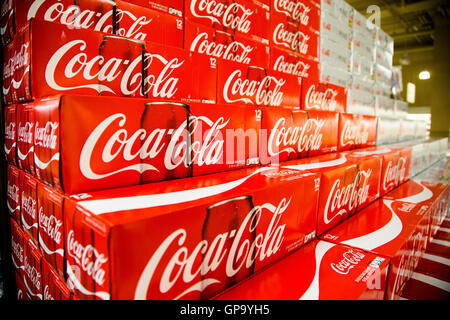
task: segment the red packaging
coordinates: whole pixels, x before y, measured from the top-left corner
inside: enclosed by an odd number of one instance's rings
[[[63,215],[63,206],[64,196],[53,189],[41,183],[38,183],[38,198],[37,202],[38,210],[39,232],[39,245],[41,253],[46,260],[55,270],[60,276],[64,276],[64,238]]]
[[[270,0],[271,10],[271,17],[278,16],[281,18],[284,17],[288,21],[296,24],[304,28],[305,27],[318,32],[320,31],[320,5],[308,0]]]
[[[15,221],[11,219],[10,221],[11,231],[11,256],[13,264],[15,268],[15,272],[22,278],[24,277],[24,253],[25,237],[23,232],[21,228]]]
[[[176,15],[180,17],[184,17],[184,0],[131,0],[127,0],[127,2],[142,6],[142,7],[146,7],[168,13]]]
[[[31,239],[37,246],[38,242],[38,226],[37,203],[37,187],[38,181],[32,176],[22,171],[20,173],[19,189],[21,193],[20,197],[21,199],[21,224],[24,231]]]
[[[32,18],[63,25],[72,30],[86,29],[124,36],[135,40],[156,42],[161,44],[177,46],[181,48],[183,44],[183,20],[177,17],[147,8],[121,1],[95,0],[64,0],[52,1],[30,0],[14,0],[11,9],[2,16],[12,14],[12,20],[8,21],[8,27],[11,31],[9,36],[3,36],[4,44],[13,39],[13,34],[23,29]]]
[[[66,236],[67,275],[75,293],[82,299],[207,299],[292,251],[314,238],[319,180],[317,174],[303,174],[293,171],[262,167],[179,180],[175,183],[164,182],[73,196],[65,202],[64,212]],[[144,246],[145,250],[129,250]],[[93,252],[89,257],[83,252]],[[95,266],[94,270],[86,266]]]
[[[306,79],[310,79],[315,81],[319,81],[319,63],[314,60],[305,58],[301,55],[291,51],[287,50],[283,50],[273,46],[270,50],[270,69],[279,72],[281,72],[297,76],[302,78],[302,83]]]
[[[42,276],[43,296],[43,300],[70,300],[71,292],[64,281],[64,279],[60,277],[54,269],[49,265],[45,259],[42,259]]]
[[[17,295],[16,299],[19,301],[31,301],[32,299],[28,292],[26,287],[23,281],[23,277],[22,277],[16,272],[15,271],[15,275],[16,285]]]
[[[116,7],[115,34],[125,37],[141,41],[149,41],[165,45],[183,48],[183,19],[165,13],[129,3],[124,1],[115,0]]]
[[[430,215],[428,238],[428,244],[430,243],[441,225],[447,214],[449,194],[449,185],[436,182],[432,182],[416,180],[409,180],[385,195],[384,198],[400,201],[425,205],[430,207],[429,211]]]
[[[15,104],[4,108],[4,124],[5,128],[4,145],[4,149],[7,162],[16,165],[16,108]]]
[[[373,157],[362,159],[347,159],[347,153],[333,153],[325,155],[282,163],[282,168],[304,172],[316,172],[321,174],[319,203],[318,207],[317,230],[319,236],[351,215],[357,212],[359,208],[363,207],[377,198],[380,193],[379,189],[381,170],[381,161]]]
[[[382,196],[396,187],[409,179],[411,162],[412,148],[402,148],[383,146],[381,147],[374,147],[355,150],[352,154],[353,157],[360,157],[362,158],[374,156],[383,156],[383,162],[380,185],[380,195]]]
[[[217,63],[217,59],[223,59],[257,66],[267,68],[269,61],[269,46],[265,44],[237,35],[208,27],[204,25],[186,20],[185,25],[185,29],[184,48],[192,52],[196,52],[209,57],[211,64],[215,66]]]
[[[3,46],[4,45],[10,41],[13,37],[13,31],[11,28],[13,24],[12,23],[14,17],[13,14],[13,1],[2,1],[0,10],[0,33]]]
[[[385,299],[397,299],[400,295],[404,284],[410,277],[417,265],[418,261],[424,250],[428,220],[428,213],[429,207],[411,203],[382,199],[369,206],[347,221],[337,226],[321,237],[324,240],[372,252],[375,254],[384,256],[390,259],[390,268]]]
[[[177,101],[194,101],[215,102],[215,85],[216,73],[214,68],[210,66],[209,59],[182,49],[137,41],[115,36],[107,35],[89,30],[70,30],[64,26],[42,21],[34,20],[18,35],[26,45],[26,57],[23,69],[29,79],[23,82],[18,93],[21,100],[29,100],[59,93],[124,96],[129,97],[144,97]],[[20,77],[20,72],[16,72],[14,78]]]
[[[37,167],[40,178],[54,187],[67,193],[75,193],[191,176],[232,169],[258,164],[260,119],[261,109],[242,106],[231,106],[215,105],[213,109],[209,104],[186,104],[123,98],[83,96],[56,96],[36,102],[37,118],[43,123],[53,122],[58,128],[52,138],[53,144],[44,144],[36,149]],[[72,148],[51,148],[60,145],[61,140]],[[128,108],[122,108],[125,102]]]
[[[273,71],[258,67],[227,61],[220,61],[218,65],[217,96],[218,103],[256,106],[261,107],[279,107],[300,108],[300,81],[298,77]]]
[[[21,202],[20,189],[20,170],[15,167],[11,165],[7,165],[7,197],[6,202],[10,216],[18,223],[20,224],[20,207]]]
[[[270,8],[258,1],[250,0],[217,0],[213,1],[209,0],[185,0],[185,18],[190,21],[197,22],[216,29],[237,35],[246,36],[253,39],[267,44],[269,36],[268,31],[268,26],[270,22]]]
[[[34,107],[33,103],[28,103],[26,104],[21,104],[17,105],[16,110],[17,136],[17,142],[16,146],[17,154],[17,164],[19,168],[29,173],[34,174],[34,150],[33,143],[34,139],[35,123],[35,117]]]
[[[261,153],[260,158],[262,164],[276,163],[288,160],[327,153],[337,151],[337,145],[338,114],[333,112],[318,111],[291,110],[284,108],[264,108],[262,115],[262,120]]]
[[[299,53],[310,59],[318,59],[319,55],[319,34],[306,28],[299,28],[297,24],[287,22],[284,17],[281,18],[274,15],[271,19],[270,28],[270,45],[274,47],[278,47]]]
[[[318,81],[307,79],[302,80],[301,101],[301,107],[305,110],[325,110],[334,111],[342,113],[346,111],[347,97],[347,89],[344,87],[329,83],[318,82]]]
[[[24,239],[24,283],[27,289],[28,294],[32,297],[32,300],[43,300],[42,275],[42,269],[41,265],[42,261],[42,256],[40,252],[34,243],[29,238],[25,236]]]
[[[292,254],[247,280],[241,282],[234,287],[214,299],[221,300],[359,300],[383,300],[389,259],[360,250],[323,241],[315,240]]]
[[[373,116],[354,114],[340,113],[339,118],[339,130],[338,151],[342,151],[371,146],[376,145],[377,121],[377,117]]]
[[[13,83],[13,78],[15,67],[15,62],[18,62],[13,59],[14,55],[15,43],[11,43],[6,46],[3,46],[3,81],[2,85],[3,101],[6,105],[14,103],[14,89],[15,91],[14,85],[18,85]],[[7,3],[5,0],[3,4]]]

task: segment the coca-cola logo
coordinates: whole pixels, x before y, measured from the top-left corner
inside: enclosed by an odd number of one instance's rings
[[[286,25],[283,23],[279,23],[276,27],[273,33],[273,40],[275,44],[281,45],[290,49],[294,51],[297,51],[303,54],[308,54],[308,41],[311,37],[298,30],[293,32],[285,29]]]
[[[95,180],[104,178],[122,172],[131,170],[141,173],[148,170],[159,171],[161,170],[148,163],[141,163],[125,166],[113,172],[99,174],[94,172],[91,166],[92,162],[92,155],[95,150],[101,149],[102,161],[107,164],[119,157],[128,162],[138,158],[142,160],[148,160],[156,158],[166,148],[164,155],[164,165],[167,170],[172,170],[182,165],[188,166],[195,161],[199,166],[217,163],[222,160],[224,145],[224,139],[217,139],[220,130],[226,127],[230,119],[226,120],[220,116],[215,122],[204,116],[190,116],[189,121],[185,121],[176,129],[156,128],[150,132],[142,128],[133,133],[129,133],[124,127],[126,123],[126,115],[119,113],[110,116],[101,122],[92,132],[84,144],[80,156],[80,166],[81,172],[86,178]],[[191,137],[198,127],[207,126],[208,130],[202,142]],[[98,140],[108,131],[115,127],[116,131],[111,134],[106,144],[99,146]],[[167,146],[162,142],[165,135],[170,136],[170,141]],[[134,145],[139,145],[139,152],[131,154]],[[188,151],[188,141],[193,141]],[[191,159],[186,154],[192,154]]]
[[[341,146],[354,145],[360,145],[367,144],[369,134],[368,129],[368,125],[363,121],[356,121],[346,120],[343,128],[341,133],[340,140]]]
[[[395,165],[393,160],[389,161],[386,167],[383,179],[383,190],[387,190],[398,184],[399,182],[404,180],[405,179],[406,171],[406,165],[407,159],[404,157],[399,157],[399,158],[396,164]]]
[[[149,24],[153,19],[142,16],[138,17],[130,12],[123,10],[118,9],[116,17],[116,25],[117,23],[121,26],[130,24],[129,26],[126,30],[124,27],[119,27],[115,34],[117,34],[124,37],[131,38],[136,40],[145,41],[147,37],[147,33],[141,32],[143,27]],[[130,23],[126,20],[132,21]]]
[[[310,65],[299,60],[298,60],[294,63],[292,63],[285,61],[285,57],[284,55],[280,55],[275,61],[273,69],[277,71],[297,76],[302,78],[306,78],[310,77],[308,72],[310,68]]]
[[[372,172],[372,168],[366,171],[359,170],[352,181],[346,185],[342,185],[341,179],[339,178],[334,182],[327,199],[324,211],[324,220],[325,224],[328,224],[335,219],[335,218],[355,209],[358,203],[364,203],[367,199],[369,186],[368,182]],[[360,186],[361,181],[362,179],[362,183]]]
[[[330,88],[328,88],[324,91],[320,91],[316,90],[316,85],[311,85],[308,90],[306,95],[305,104],[306,108],[311,109],[327,110],[334,111],[336,110],[337,104],[336,98],[338,94],[338,91]]]
[[[34,220],[36,219],[36,200],[31,196],[26,196],[25,192],[23,190],[22,195],[22,203],[21,205],[25,213],[29,216]]]
[[[288,209],[291,199],[283,198],[277,206],[267,203],[252,208],[238,228],[217,235],[209,244],[207,240],[200,241],[190,253],[185,245],[188,235],[186,230],[182,228],[174,231],[161,243],[149,260],[141,275],[135,291],[135,299],[146,299],[149,286],[157,270],[162,276],[157,279],[161,293],[166,293],[177,283],[182,281],[190,287],[175,298],[179,299],[192,291],[205,289],[209,284],[221,282],[206,275],[218,268],[220,264],[225,264],[226,276],[233,277],[243,268],[248,268],[254,264],[255,260],[262,261],[278,252],[284,239],[285,224],[280,224],[283,213]],[[252,243],[247,239],[241,238],[245,232],[255,232],[262,216],[270,213],[272,217],[267,229],[259,231]],[[233,238],[233,242],[228,249],[216,244],[227,238]],[[191,282],[199,276],[206,277],[205,281],[192,285]],[[161,265],[161,259],[169,261],[176,259],[177,263],[170,263],[166,265]],[[194,266],[195,262],[201,260],[201,266]],[[174,252],[171,258],[166,256],[168,252]]]
[[[280,106],[282,103],[284,94],[281,90],[286,81],[285,79],[267,75],[260,81],[247,79],[242,77],[242,70],[236,70],[230,74],[225,83],[223,90],[223,96],[225,101],[229,103],[233,103],[241,101],[246,103],[253,104],[260,106]]]
[[[356,251],[352,249],[351,249],[343,253],[343,257],[339,262],[330,264],[331,268],[337,273],[345,275],[349,273],[351,269],[358,265],[360,261],[364,259],[365,255],[361,252]]]
[[[359,181],[359,186],[358,190],[357,201],[358,205],[361,205],[367,201],[369,195],[370,183],[370,178],[372,173],[372,169],[368,169],[367,171],[363,170],[359,170],[357,176],[356,180]]]
[[[398,166],[393,164],[393,160],[390,160],[387,165],[384,176],[383,183],[383,189],[386,190],[390,189],[392,186],[398,183],[398,176],[397,172],[398,170]]]
[[[251,58],[249,55],[254,49],[252,46],[243,44],[243,43],[236,41],[226,44],[217,43],[208,39],[209,35],[205,32],[197,35],[191,44],[190,51],[201,53],[206,55],[246,64],[251,64]]]
[[[398,181],[404,181],[404,180],[406,177],[407,162],[407,158],[405,157],[399,157],[398,164],[397,163],[398,169]]]
[[[16,203],[20,202],[19,201],[19,188],[16,184],[12,183],[11,185],[9,181],[8,180],[7,187],[7,191],[8,197]]]
[[[55,300],[51,294],[50,289],[48,285],[45,285],[43,292],[44,301],[45,300]]]
[[[8,140],[12,140],[12,142],[15,138],[15,124],[14,122],[10,122],[6,124],[5,125],[5,139]]]
[[[143,72],[141,64],[142,60],[142,55],[137,55],[132,61],[116,57],[107,60],[101,55],[97,55],[90,57],[86,54],[87,44],[84,40],[73,40],[60,47],[52,56],[47,64],[45,71],[45,78],[48,85],[53,89],[61,91],[85,88],[94,90],[98,93],[107,92],[117,95],[121,95],[125,96],[136,95],[146,96],[148,94],[154,98],[172,98],[178,90],[179,78],[172,74],[183,65],[185,61],[178,58],[169,59],[157,54],[145,53],[143,65],[143,69],[148,70],[150,66],[158,65],[159,74],[150,74],[143,80]],[[79,85],[64,86],[64,83],[57,83],[56,75],[63,74],[66,80],[79,79]],[[119,81],[119,92],[115,92],[108,84],[114,81]],[[144,83],[145,88],[142,88],[142,83]],[[124,73],[120,70],[125,68]]]
[[[10,60],[10,62],[7,66],[7,72],[12,75],[15,71],[27,65],[29,58],[28,51],[29,43],[23,43],[19,51],[15,51],[13,56]]]
[[[243,33],[249,33],[251,28],[251,22],[248,18],[255,12],[239,3],[234,2],[230,3],[222,3],[216,0],[192,0],[190,3],[190,12],[194,17],[211,20],[211,22]]]
[[[325,122],[323,119],[318,120],[316,119],[308,119],[303,126],[285,127],[286,119],[281,117],[276,123],[271,131],[268,142],[268,152],[270,156],[275,156],[283,152],[291,152],[296,151],[290,147],[280,150],[280,145],[295,147],[298,152],[314,150],[320,150],[323,139],[323,134],[321,131],[324,126]],[[274,150],[275,145],[276,149]]]
[[[51,122],[49,121],[42,127],[39,126],[39,122],[36,122],[34,137],[34,145],[49,149],[55,149],[57,142],[57,131],[59,124],[58,122]]]
[[[24,252],[23,248],[19,242],[16,242],[14,236],[12,236],[11,239],[11,243],[12,253],[15,254],[13,255],[19,259],[19,261],[20,265],[16,267],[20,268],[21,264],[22,265],[24,258]]]
[[[32,144],[33,142],[33,131],[34,123],[26,122],[22,125],[22,122],[19,122],[18,125],[18,140],[19,142],[23,142],[28,144]]]
[[[67,253],[82,269],[96,284],[101,286],[105,283],[106,279],[106,271],[102,267],[108,260],[104,254],[99,252],[95,247],[89,244],[84,246],[77,240],[75,238],[73,230],[70,230],[67,236]]]
[[[25,255],[24,264],[24,269],[26,274],[28,278],[34,286],[38,291],[41,289],[41,275],[35,266],[31,265],[28,261],[28,257],[26,256]]]
[[[107,22],[112,22],[113,10],[108,11],[105,13],[88,10],[89,9],[83,10],[77,5],[72,4],[66,7],[60,1],[54,1],[49,7],[41,6],[47,1],[43,0],[35,0],[29,8],[27,15],[27,20],[34,18],[38,15],[39,17],[43,17],[43,20],[53,22],[65,25],[71,28],[77,28],[92,29],[107,33],[112,33],[113,29],[112,25]]]
[[[60,245],[61,244],[62,236],[61,238],[62,232],[62,221],[58,219],[53,215],[47,216],[45,215],[44,208],[41,206],[39,209],[39,225],[40,233],[42,232],[48,235],[49,239],[53,240],[56,244]]]
[[[308,13],[312,10],[302,2],[298,1],[288,0],[274,0],[274,8],[276,12],[283,13],[290,17],[295,21],[299,22],[303,25],[307,26],[309,22],[309,17]]]

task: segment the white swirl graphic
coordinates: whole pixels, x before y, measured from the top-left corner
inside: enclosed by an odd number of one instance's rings
[[[51,162],[55,161],[59,161],[60,157],[60,153],[59,152],[55,154],[54,154],[51,159],[47,162],[42,162],[38,157],[36,153],[34,154],[34,158],[35,164],[38,168],[44,170],[49,166]]]
[[[72,270],[72,267],[68,262],[66,263],[67,275],[69,279],[79,291],[86,295],[93,295],[98,297],[104,300],[110,300],[110,294],[107,292],[100,292],[102,291],[96,292],[92,292],[86,289],[78,280]]]

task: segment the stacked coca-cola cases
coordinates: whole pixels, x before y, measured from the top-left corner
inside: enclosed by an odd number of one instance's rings
[[[13,259],[17,268],[18,287],[28,289],[20,296],[35,298],[129,299],[210,298],[309,242],[408,178],[411,148],[366,149],[361,155],[351,152],[321,154],[370,146],[376,142],[376,117],[346,114],[346,88],[319,80],[318,63],[320,4],[315,2],[266,1],[201,1],[143,2],[137,1],[124,2],[96,1],[59,2],[14,1],[2,8],[3,41],[11,43],[5,48],[3,91],[5,104],[5,151],[8,162],[8,205],[12,217]],[[240,138],[247,142],[244,148],[237,144]],[[156,227],[159,234],[147,231]],[[381,180],[389,189],[381,189]]]

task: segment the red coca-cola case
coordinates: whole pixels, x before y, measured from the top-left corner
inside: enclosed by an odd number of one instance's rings
[[[338,151],[344,151],[359,148],[374,146],[376,143],[377,121],[377,117],[373,116],[344,113],[340,113],[339,118],[339,130]]]
[[[336,151],[337,147],[338,114],[333,112],[319,111],[290,110],[286,108],[265,108],[262,113],[261,158],[261,164],[278,163],[284,161],[323,154]]]
[[[270,52],[270,69],[274,71],[281,72],[289,74],[300,77],[303,83],[306,79],[311,79],[311,81],[319,81],[319,65],[318,61],[311,59],[306,58],[300,54],[287,50],[281,49],[277,47],[271,47]]]
[[[39,229],[39,245],[41,253],[46,260],[55,270],[60,276],[64,276],[64,238],[63,215],[63,206],[64,196],[53,189],[41,183],[38,183],[38,196],[37,200]]]
[[[13,77],[15,68],[15,63],[18,62],[14,60],[15,43],[10,43],[10,44],[3,46],[3,78],[2,89],[3,101],[6,106],[15,102],[15,96],[14,92],[15,90],[13,81]],[[6,4],[6,1],[2,2]]]
[[[38,231],[37,190],[37,186],[38,182],[37,179],[21,170],[20,175],[19,188],[21,195],[20,194],[21,204],[20,208],[21,210],[21,225],[25,233],[29,234],[28,235],[35,244],[38,245]]]
[[[65,26],[43,21],[33,20],[18,35],[26,45],[24,67],[15,72],[14,79],[20,79],[25,75],[24,81],[14,80],[20,84],[18,93],[20,100],[29,100],[60,93],[133,97],[144,97],[160,99],[190,101],[215,102],[215,68],[210,65],[208,59],[182,49],[165,45],[148,43],[88,30],[71,30]]]
[[[297,24],[287,21],[285,17],[276,15],[271,17],[270,28],[270,43],[271,47],[277,47],[301,54],[307,58],[317,60],[319,56],[319,35],[318,33],[307,28],[299,27]]]
[[[4,111],[4,124],[5,128],[4,143],[4,150],[7,162],[11,164],[16,165],[16,146],[17,142],[16,127],[16,108],[15,104],[10,106],[5,106]]]
[[[143,7],[147,7],[156,10],[171,14],[178,16],[182,18],[184,17],[184,0],[127,0],[127,2],[135,4]]]
[[[300,81],[298,77],[254,66],[249,66],[235,62],[223,61],[218,62],[217,99],[218,103],[256,106],[261,107],[279,107],[300,108]]]
[[[346,111],[347,97],[347,88],[329,83],[320,82],[313,80],[305,79],[302,81],[301,100],[301,107],[305,110],[325,110],[334,111],[342,113]]]
[[[70,300],[71,292],[67,286],[65,282],[45,259],[42,259],[42,276],[43,296],[43,300]]]
[[[409,179],[411,162],[412,148],[407,148],[384,146],[373,147],[356,150],[352,152],[352,157],[362,157],[360,158],[375,156],[383,156],[383,162],[381,174],[380,189],[380,196],[382,196],[396,187]]]
[[[17,154],[17,162],[18,168],[32,174],[35,172],[34,167],[34,146],[33,146],[35,126],[35,120],[34,103],[28,103],[26,104],[21,104],[17,105],[16,110],[17,136],[17,142],[16,146]]]
[[[380,192],[379,185],[381,170],[381,161],[374,161],[373,158],[361,159],[348,159],[346,153],[333,153],[325,155],[297,160],[289,161],[281,164],[282,168],[304,172],[316,172],[321,174],[319,203],[318,207],[317,230],[317,234],[322,234],[331,228],[357,212],[359,208],[374,200]]]
[[[1,36],[4,44],[12,40],[14,35],[26,26],[31,19],[38,19],[63,25],[72,30],[85,29],[124,36],[131,39],[143,41],[149,41],[181,47],[183,43],[183,21],[182,16],[177,17],[173,15],[153,10],[149,7],[139,6],[122,1],[96,0],[64,0],[52,1],[30,0],[13,0],[11,8],[1,15],[10,31]],[[8,15],[11,19],[7,20]]]
[[[23,280],[24,274],[24,252],[25,238],[24,233],[21,228],[19,224],[18,224],[12,219],[10,220],[11,232],[11,259],[13,263],[16,272]]]
[[[317,200],[320,182],[319,174],[303,174],[299,172],[268,167],[259,167],[179,180],[175,183],[165,182],[72,196],[65,203],[64,212],[66,236],[67,277],[75,293],[82,299],[207,299],[292,251],[314,238]],[[145,251],[135,249],[145,247]]]
[[[31,301],[32,299],[24,283],[23,278],[24,277],[20,276],[17,272],[15,272],[16,290],[16,295],[17,293],[16,299],[19,301]]]
[[[332,229],[321,237],[321,239],[369,251],[386,257],[390,259],[390,269],[388,277],[385,299],[397,299],[400,295],[404,284],[411,276],[425,248],[427,236],[428,214],[429,206],[385,199],[380,199],[366,208],[350,219]]]
[[[446,216],[448,208],[449,190],[449,185],[437,182],[431,182],[416,179],[412,180],[409,180],[385,195],[384,198],[405,202],[425,205],[430,207],[429,211],[430,215],[428,239],[428,244],[432,241],[434,236],[438,230]]]
[[[286,21],[297,24],[300,28],[307,28],[313,31],[318,32],[320,31],[320,4],[307,0],[298,1],[300,0],[270,0],[271,12],[271,18],[276,17],[279,19],[286,19]]]
[[[26,236],[24,238],[24,275],[23,280],[29,294],[33,300],[43,300],[42,275],[42,266],[41,264],[43,259],[41,254],[39,250],[33,241]]]
[[[20,224],[21,197],[20,190],[20,170],[15,167],[11,165],[7,165],[7,194],[6,203],[10,217]]]
[[[255,165],[259,163],[259,135],[261,110],[253,107],[217,105],[212,108],[207,104],[193,103],[189,104],[109,97],[77,96],[54,96],[36,102],[42,124],[53,123],[57,129],[52,134],[48,129],[42,136],[43,141],[54,141],[54,144],[44,143],[36,149],[37,166],[40,178],[58,190],[68,193],[75,193],[191,176]],[[62,149],[60,141],[71,147]],[[127,109],[122,108],[127,102]],[[52,145],[60,146],[52,149]]]
[[[324,241],[315,240],[275,264],[256,274],[251,278],[240,283],[214,298],[218,300],[383,300],[386,285],[386,278],[389,262],[387,258],[364,251]]]
[[[268,68],[269,52],[269,48],[268,44],[264,44],[248,38],[212,28],[201,24],[186,20],[185,27],[184,48],[193,52],[208,56],[211,64],[215,66],[218,60],[222,59],[257,66],[264,68]]]
[[[186,20],[199,23],[215,29],[242,36],[245,36],[263,43],[268,44],[268,27],[270,20],[270,8],[266,5],[258,1],[252,0],[219,0],[215,1],[205,0],[185,0],[185,16]]]

